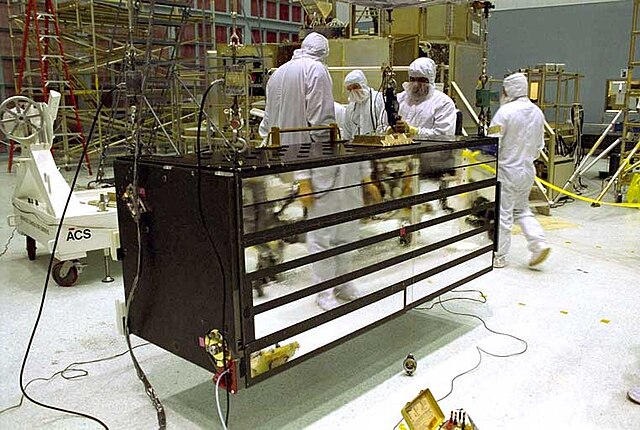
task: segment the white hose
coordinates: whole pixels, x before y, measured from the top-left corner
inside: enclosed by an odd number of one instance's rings
[[[220,382],[225,375],[229,372],[229,369],[227,369],[222,373],[220,374],[216,381],[216,390],[215,388],[216,393],[215,393],[217,409],[220,421],[224,430],[228,430],[222,413],[219,396],[219,386]]]

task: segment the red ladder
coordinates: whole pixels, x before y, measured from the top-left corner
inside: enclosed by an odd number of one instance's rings
[[[17,81],[17,92],[20,93],[24,90],[32,94],[37,91],[41,91],[42,101],[46,103],[49,90],[56,88],[61,95],[60,109],[72,109],[75,120],[76,132],[70,133],[66,132],[66,115],[63,111],[63,133],[57,135],[66,138],[73,136],[79,139],[83,147],[86,166],[90,175],[92,174],[91,166],[86,148],[87,143],[83,131],[74,90],[60,35],[59,25],[54,5],[52,0],[44,0],[44,12],[38,12],[38,0],[27,0],[27,4],[20,62]],[[35,32],[30,42],[35,44],[38,58],[29,58],[27,54],[31,33],[31,23]],[[38,61],[40,83],[32,79],[36,74],[30,70],[32,60]],[[11,141],[9,153],[8,171],[11,172],[15,148],[15,143]],[[32,83],[28,88],[22,86],[26,76]],[[65,104],[66,95],[69,97],[70,105]]]

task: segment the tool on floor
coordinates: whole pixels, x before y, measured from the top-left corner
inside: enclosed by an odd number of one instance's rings
[[[417,361],[414,356],[410,353],[409,353],[403,362],[403,368],[405,372],[408,376],[412,376],[415,372],[417,369]]]
[[[445,420],[445,416],[429,389],[420,391],[418,396],[411,401],[407,403],[401,411],[403,420],[395,426],[394,430],[479,430],[463,408],[450,411],[449,419]]]

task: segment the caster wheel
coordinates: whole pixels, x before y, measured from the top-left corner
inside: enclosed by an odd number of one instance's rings
[[[34,238],[27,236],[26,239],[26,248],[29,260],[33,261],[34,260],[36,259],[36,251],[37,247],[36,246],[36,242]]]
[[[52,274],[55,281],[59,286],[66,287],[70,287],[77,281],[78,277],[78,271],[77,267],[70,262],[71,266],[66,270],[66,273],[63,272],[65,264],[65,262],[56,262],[52,268]]]

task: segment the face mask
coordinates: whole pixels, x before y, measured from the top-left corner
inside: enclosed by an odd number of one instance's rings
[[[430,89],[430,85],[428,83],[418,82],[403,82],[403,88],[408,94],[410,99],[415,102],[420,101],[425,99],[429,93]]]
[[[349,102],[359,103],[365,101],[369,96],[369,92],[363,89],[356,89],[358,90],[353,90],[349,91],[348,98]]]

